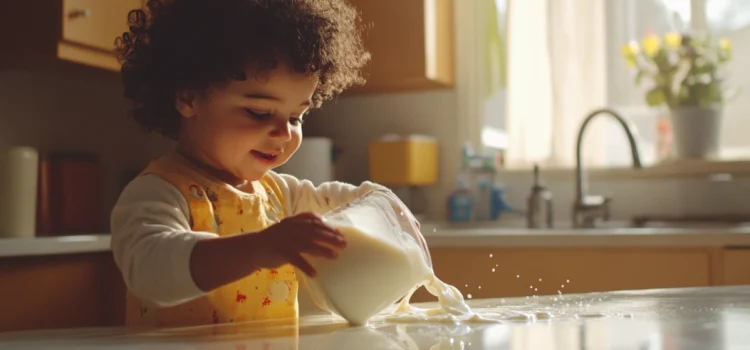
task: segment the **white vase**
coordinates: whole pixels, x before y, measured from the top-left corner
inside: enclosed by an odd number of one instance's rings
[[[719,105],[714,105],[710,107],[684,106],[673,108],[671,112],[671,118],[673,134],[673,154],[678,158],[708,158],[717,156],[719,149],[721,126],[723,110],[723,106]]]

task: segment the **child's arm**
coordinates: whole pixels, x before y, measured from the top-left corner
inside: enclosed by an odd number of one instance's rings
[[[115,260],[129,289],[142,300],[161,306],[175,305],[202,295],[206,293],[194,283],[189,266],[190,256],[194,246],[200,240],[216,238],[216,234],[204,232],[191,232],[189,222],[189,213],[186,200],[177,188],[155,175],[143,175],[132,181],[123,191],[111,214],[111,229],[112,237],[111,246]]]
[[[275,225],[258,233],[242,234],[220,238],[212,233],[192,231],[189,224],[189,212],[184,196],[173,186],[155,175],[144,175],[131,182],[123,192],[111,215],[112,237],[112,248],[115,260],[129,289],[141,300],[159,306],[171,306],[196,298],[215,288],[239,279],[261,268],[274,268],[289,262],[312,276],[316,272],[301,257],[301,253],[324,257],[333,258],[337,255],[335,248],[346,246],[340,234],[323,223],[313,214],[302,214],[290,217]]]
[[[286,174],[280,174],[273,172],[268,172],[279,185],[286,200],[287,211],[291,216],[301,212],[312,212],[317,214],[321,214],[340,206],[346,204],[372,190],[378,189],[392,192],[387,187],[368,181],[364,182],[358,186],[342,182],[334,181],[328,182],[315,186],[310,180],[300,180],[293,176]],[[420,224],[412,215],[410,218],[415,225],[419,228]],[[392,198],[398,200],[394,193]]]
[[[326,182],[316,186],[310,180],[301,180],[291,175],[268,172],[279,185],[286,200],[286,209],[290,216],[302,212],[312,212],[317,214],[321,214],[327,211],[348,203],[357,198],[372,190],[379,189],[390,191],[386,187],[367,181],[357,186],[350,184],[336,181]]]

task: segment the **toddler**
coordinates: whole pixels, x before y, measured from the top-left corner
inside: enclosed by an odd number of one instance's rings
[[[334,259],[346,243],[343,236],[316,216],[382,186],[367,182],[356,186],[335,181],[319,185],[271,170],[285,163],[300,145],[305,114],[350,86],[363,82],[359,69],[370,59],[361,41],[356,10],[342,0],[149,0],[146,11],[134,9],[129,15],[129,30],[117,40],[125,96],[134,103],[130,115],[147,131],[154,131],[176,140],[175,150],[152,162],[125,188],[111,214],[112,251],[128,289],[126,320],[127,325],[184,326],[298,317],[296,269],[315,277],[315,271],[302,254]]]

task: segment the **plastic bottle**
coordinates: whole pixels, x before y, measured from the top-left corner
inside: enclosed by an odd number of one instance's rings
[[[448,202],[448,211],[449,221],[454,222],[466,222],[471,221],[474,207],[474,199],[466,178],[465,175],[459,177],[456,188],[449,197]]]

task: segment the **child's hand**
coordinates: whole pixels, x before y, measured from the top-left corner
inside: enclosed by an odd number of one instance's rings
[[[293,265],[311,277],[316,276],[316,270],[303,258],[302,253],[312,256],[334,259],[338,257],[338,251],[346,246],[346,241],[341,233],[323,222],[320,217],[312,213],[303,213],[292,217],[288,217],[257,234],[257,237],[264,248],[266,254],[264,264],[276,267],[288,263]]]

